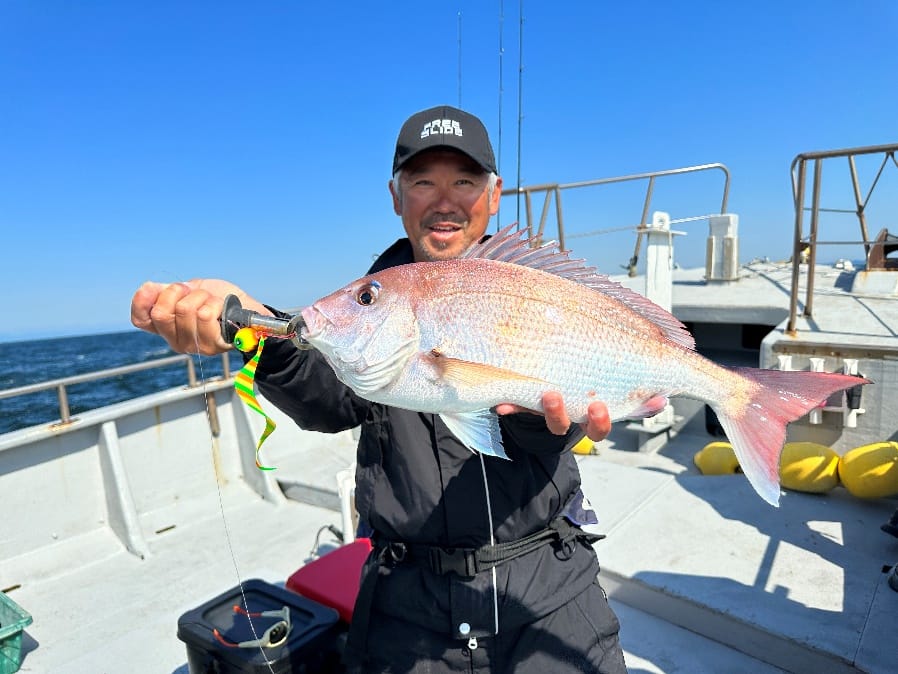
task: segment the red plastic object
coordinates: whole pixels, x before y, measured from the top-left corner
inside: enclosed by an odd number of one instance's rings
[[[350,624],[359,588],[361,569],[372,548],[370,538],[359,538],[301,567],[288,578],[286,587],[296,593],[337,610],[344,623]]]

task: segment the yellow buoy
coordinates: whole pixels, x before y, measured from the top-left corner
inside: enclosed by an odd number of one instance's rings
[[[879,498],[898,495],[898,442],[879,442],[858,447],[846,452],[839,461],[839,475],[843,485],[851,494],[860,498]]]
[[[840,457],[831,447],[811,442],[791,442],[784,445],[780,461],[780,477],[782,486],[792,490],[811,493],[825,493],[839,484],[838,468]]]
[[[592,454],[594,449],[594,442],[587,436],[585,436],[572,447],[572,451],[577,454],[586,455]]]
[[[717,441],[708,444],[694,456],[694,463],[704,475],[721,475],[739,473],[740,467],[732,446],[729,442]]]

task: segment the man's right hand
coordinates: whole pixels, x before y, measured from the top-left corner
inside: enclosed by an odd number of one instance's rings
[[[131,321],[135,327],[162,336],[173,350],[180,353],[196,353],[211,355],[225,352],[233,346],[222,339],[219,320],[225,297],[229,294],[236,295],[244,308],[252,310],[264,315],[272,315],[269,310],[238,287],[226,281],[215,279],[197,279],[182,283],[165,284],[147,281],[134,294],[131,305]]]

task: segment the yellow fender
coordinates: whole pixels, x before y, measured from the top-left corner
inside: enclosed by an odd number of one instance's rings
[[[571,448],[574,453],[584,455],[589,455],[593,453],[594,449],[594,442],[587,436],[585,436]]]
[[[831,447],[811,442],[791,442],[785,444],[780,458],[780,478],[782,486],[792,490],[810,493],[824,493],[839,485],[839,456]]]
[[[842,483],[851,494],[860,498],[879,498],[898,495],[898,442],[879,442],[858,447],[846,452],[839,461],[839,475]]]
[[[721,475],[734,474],[740,471],[739,463],[731,444],[723,441],[716,441],[708,444],[701,450],[694,455],[694,463],[703,475]]]

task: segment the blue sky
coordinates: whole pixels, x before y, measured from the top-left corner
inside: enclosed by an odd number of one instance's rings
[[[128,329],[129,299],[141,281],[217,277],[233,280],[262,301],[285,308],[303,306],[363,273],[375,254],[402,234],[386,190],[396,133],[408,114],[435,104],[459,104],[481,116],[494,138],[506,187],[521,183],[570,182],[722,161],[732,174],[729,210],[740,215],[741,259],[789,257],[793,216],[788,166],[803,151],[898,142],[898,5],[893,0],[710,2],[524,2],[522,34],[518,1],[348,3],[0,0],[0,226],[3,232],[4,321],[0,341]],[[568,234],[635,225],[640,220],[645,184],[563,198]],[[716,171],[657,186],[652,206],[679,218],[718,210],[723,181]],[[608,273],[618,273],[633,251],[632,233],[570,240],[570,247]],[[892,165],[871,203],[871,230],[898,225],[898,182]],[[699,222],[678,245],[677,260],[701,265],[707,226]],[[504,225],[517,217],[515,201],[505,200],[499,217]],[[522,101],[521,148],[517,149],[519,92]],[[868,185],[875,166],[859,166]],[[842,220],[854,238],[855,223]]]

